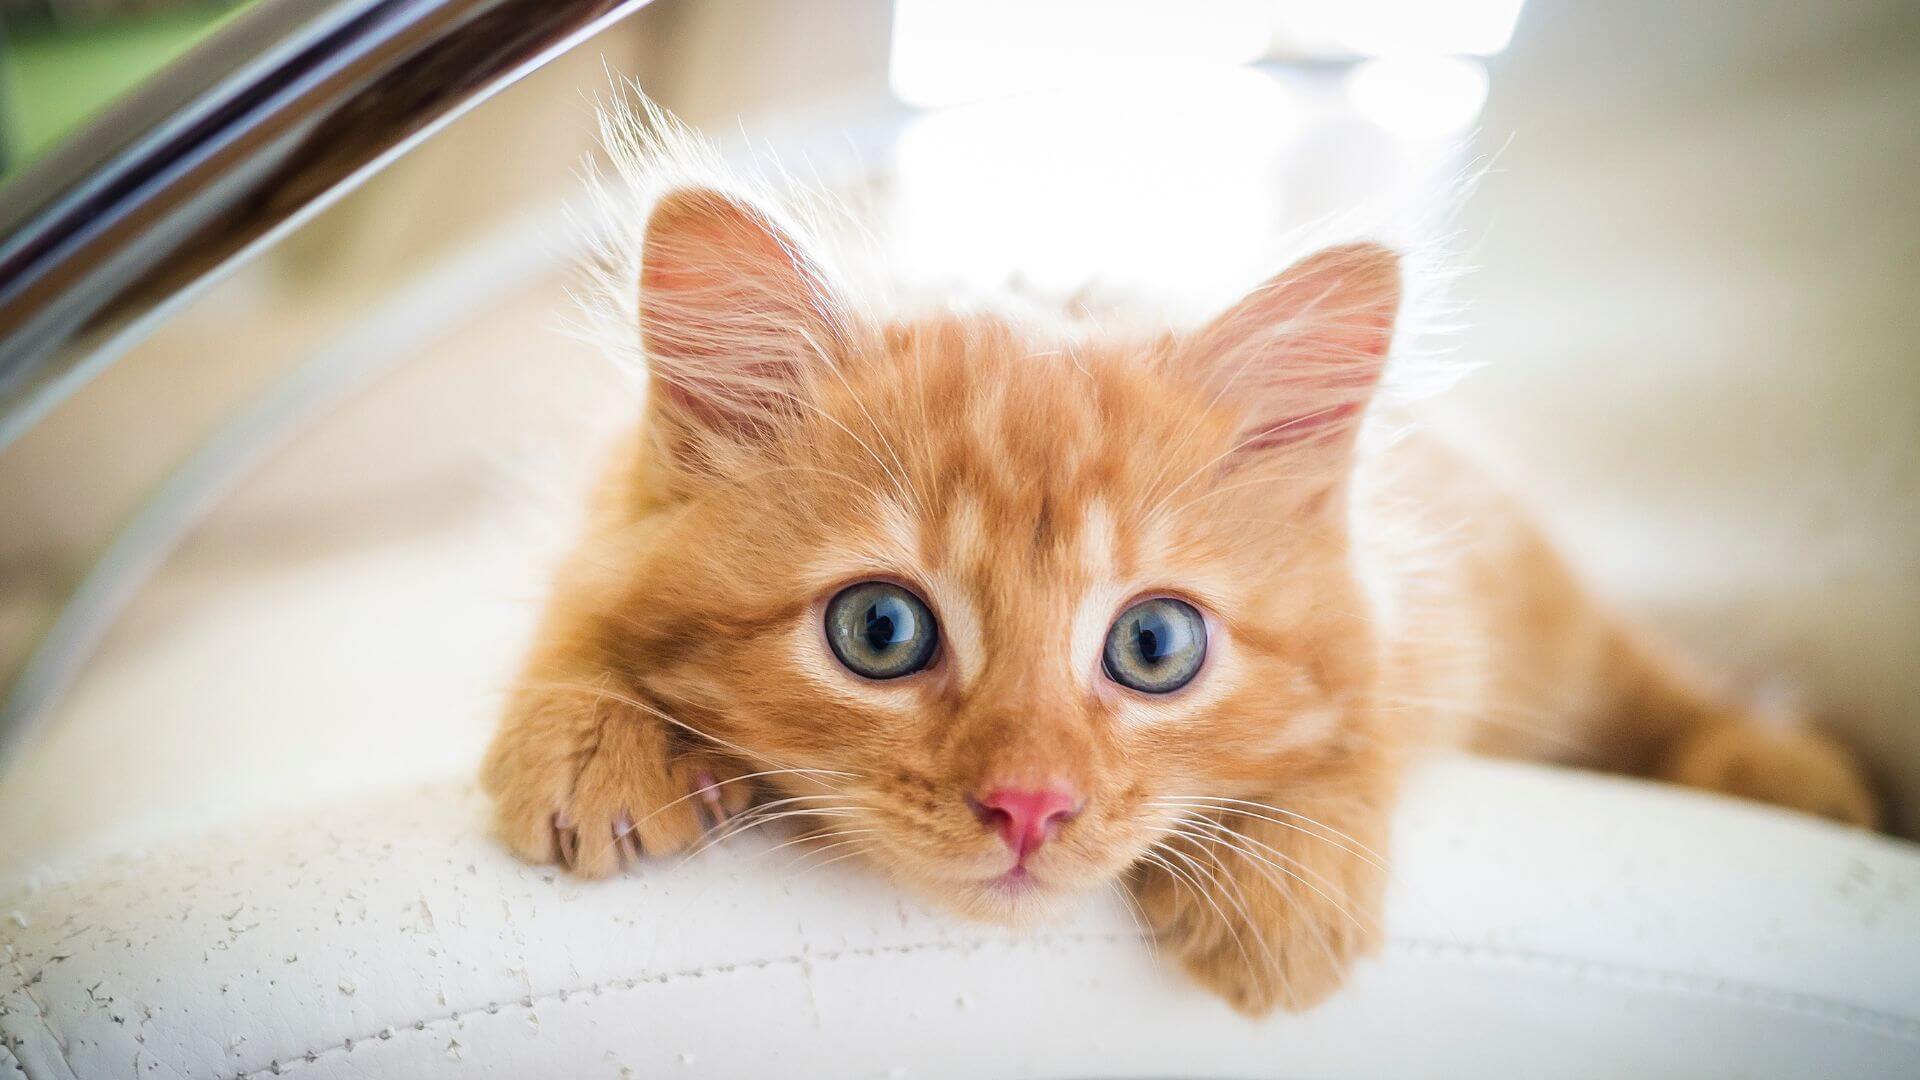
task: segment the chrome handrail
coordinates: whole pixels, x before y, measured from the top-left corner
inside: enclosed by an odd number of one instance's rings
[[[649,0],[263,0],[5,186],[0,186],[0,450],[191,296],[474,105]],[[179,514],[228,472],[230,449],[265,441],[255,427],[289,414],[288,402],[338,374],[308,369],[287,393],[271,393],[182,466],[85,577],[6,684],[0,702],[0,767],[26,741],[153,553],[140,538],[174,536],[188,519]]]
[[[0,190],[0,449],[5,447],[187,297],[335,199],[451,119],[648,0],[262,0]]]

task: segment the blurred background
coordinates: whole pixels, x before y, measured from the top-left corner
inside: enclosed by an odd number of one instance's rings
[[[1204,306],[1260,279],[1287,231],[1334,219],[1442,233],[1473,269],[1452,291],[1463,308],[1444,344],[1480,368],[1435,405],[1538,500],[1553,531],[1602,589],[1744,693],[1791,696],[1864,749],[1906,835],[1920,835],[1920,191],[1920,5],[1907,0],[1108,0],[660,0],[489,101],[211,290],[0,455],[0,671],[18,663],[96,552],[207,434],[299,372],[353,365],[369,372],[227,489],[127,606],[34,741],[0,780],[0,861],[26,859],[463,770],[476,760],[599,449],[638,409],[628,381],[570,332],[578,246],[564,218],[594,144],[593,106],[627,76],[751,170],[771,162],[872,205],[890,263],[921,281],[987,289],[1014,278],[1049,291],[1095,279]],[[181,0],[0,0],[0,154],[14,171],[227,19],[237,5]]]

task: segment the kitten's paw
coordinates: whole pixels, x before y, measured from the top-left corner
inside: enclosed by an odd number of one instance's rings
[[[1301,912],[1263,927],[1251,922],[1236,927],[1226,940],[1201,940],[1182,952],[1182,966],[1195,979],[1224,998],[1235,1009],[1251,1017],[1264,1016],[1276,1007],[1299,1012],[1322,1003],[1344,984],[1353,961],[1378,949],[1378,934],[1355,926],[1344,917],[1327,911]]]
[[[1145,877],[1135,887],[1142,911],[1161,936],[1162,952],[1178,957],[1189,975],[1246,1015],[1259,1018],[1277,1008],[1300,1012],[1321,1003],[1343,985],[1354,960],[1377,951],[1380,941],[1378,903],[1380,873],[1354,865],[1346,876],[1355,888],[1328,877],[1316,890],[1292,881],[1281,883],[1247,869],[1235,873],[1236,856],[1212,868],[1214,881],[1195,873],[1193,880],[1207,883],[1207,896],[1197,895],[1193,882],[1160,872]]]
[[[603,751],[593,754],[582,768],[565,808],[554,812],[548,821],[558,862],[584,877],[602,877],[645,856],[657,857],[682,852],[746,807],[750,799],[749,782],[739,779],[745,774],[716,760],[700,757],[682,758],[663,768],[636,768]]]
[[[1819,733],[1805,730],[1773,731],[1752,725],[1730,724],[1701,730],[1679,741],[1669,753],[1662,771],[1664,778],[1683,784],[1775,804],[1862,827],[1877,827],[1880,817],[1877,803],[1854,757],[1835,741]]]
[[[639,857],[668,855],[687,848],[707,832],[750,805],[752,783],[738,766],[713,756],[672,751],[671,741],[646,720],[615,716],[604,721],[594,741],[573,753],[540,753],[545,747],[503,734],[490,753],[482,779],[495,798],[497,831],[518,856],[533,862],[557,863],[584,877],[604,877]]]

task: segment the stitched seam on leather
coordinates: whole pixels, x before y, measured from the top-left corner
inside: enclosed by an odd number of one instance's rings
[[[1394,939],[1387,947],[1394,951],[1445,959],[1492,959],[1588,981],[1605,981],[1668,992],[1681,991],[1860,1029],[1875,1034],[1920,1042],[1920,1019],[1889,1013],[1809,994],[1779,990],[1742,981],[1656,969],[1609,964],[1524,950],[1419,939]],[[317,1062],[321,1058],[352,1052],[359,1045],[432,1030],[478,1015],[565,1001],[574,996],[595,997],[614,992],[742,971],[931,952],[965,952],[993,946],[1016,946],[1062,943],[1116,943],[1142,940],[1137,933],[1055,935],[1024,942],[926,942],[909,945],[864,947],[757,960],[740,961],[618,979],[472,1007],[323,1047],[234,1076],[230,1080],[255,1080]]]
[[[17,977],[20,992],[34,1007],[36,1017],[52,1043],[68,1078],[78,1077],[67,1055],[67,1046],[53,1026],[46,1007],[31,990],[31,982],[20,962],[15,943],[4,936],[0,936],[0,950],[4,950],[10,965]],[[19,1065],[16,1054],[16,1067],[25,1076],[24,1067]]]
[[[563,1002],[575,996],[594,997],[620,990],[636,990],[643,986],[667,985],[696,978],[783,967],[802,967],[813,964],[932,952],[970,952],[992,947],[1026,947],[1060,943],[1113,943],[1142,940],[1137,933],[1055,935],[1023,941],[983,942],[925,942],[906,945],[860,947],[771,958],[736,961],[611,980],[457,1010],[399,1028],[389,1026],[376,1033],[318,1048],[232,1076],[230,1080],[256,1080],[260,1077],[283,1075],[288,1071],[333,1055],[349,1053],[364,1044],[430,1031],[481,1014],[492,1014],[509,1009],[530,1010],[538,1005]]]
[[[1667,992],[1684,992],[1777,1011],[1911,1041],[1920,1041],[1920,1018],[1860,1006],[1810,993],[1783,990],[1741,980],[1670,970],[1608,963],[1527,950],[1426,939],[1392,939],[1387,948],[1412,956],[1463,960],[1488,959],[1565,976],[1577,981],[1608,982]]]

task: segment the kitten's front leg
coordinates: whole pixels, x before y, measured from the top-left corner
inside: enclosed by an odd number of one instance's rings
[[[746,808],[752,796],[740,765],[689,743],[693,739],[636,700],[587,678],[528,678],[514,694],[506,717],[487,754],[481,784],[494,799],[497,830],[513,852],[533,862],[556,862],[583,876],[602,877],[638,855],[667,855],[690,846],[709,827]]]
[[[1387,873],[1383,855],[1389,807],[1379,792],[1333,800],[1197,801],[1177,836],[1160,845],[1134,872],[1133,886],[1144,913],[1188,972],[1245,1014],[1260,1016],[1279,1006],[1295,1012],[1320,1003],[1343,983],[1353,959],[1374,951],[1382,940],[1381,909]]]

